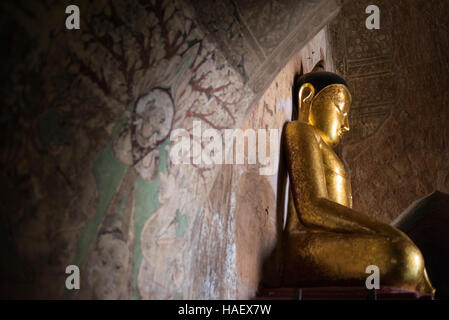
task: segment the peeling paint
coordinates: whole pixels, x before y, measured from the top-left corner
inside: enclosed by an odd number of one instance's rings
[[[151,182],[147,182],[139,176],[136,178],[136,194],[134,214],[134,240],[135,238],[133,253],[134,261],[132,277],[132,299],[142,299],[137,285],[139,270],[142,262],[141,239],[142,231],[146,221],[163,205],[159,202],[158,195],[160,181],[159,178],[159,173],[164,172],[167,170],[168,153],[165,148],[170,144],[170,140],[168,138],[160,147],[159,172],[155,179]]]
[[[177,209],[176,214],[176,220],[177,224],[176,225],[176,233],[178,237],[183,237],[187,228],[188,223],[188,219],[187,215],[181,213],[179,209]]]
[[[79,237],[78,250],[72,263],[80,267],[84,264],[89,248],[93,241],[96,233],[103,219],[107,209],[112,200],[119,185],[128,167],[119,161],[113,156],[111,144],[108,144],[106,148],[94,159],[93,166],[94,175],[98,190],[98,201],[95,215],[80,232]],[[65,294],[71,296],[66,289]]]

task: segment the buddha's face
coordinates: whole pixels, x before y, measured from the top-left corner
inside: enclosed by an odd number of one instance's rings
[[[339,84],[334,84],[328,86],[320,91],[312,100],[309,115],[308,122],[317,129],[322,138],[329,146],[333,147],[338,144],[345,133],[349,131],[349,126],[348,115],[351,102],[351,96],[346,86]]]

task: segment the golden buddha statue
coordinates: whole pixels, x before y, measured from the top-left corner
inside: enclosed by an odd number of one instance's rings
[[[427,276],[421,252],[405,234],[394,227],[376,220],[363,213],[353,210],[350,179],[342,162],[333,149],[340,141],[343,134],[349,131],[348,115],[351,102],[351,95],[344,79],[333,73],[321,71],[308,73],[299,79],[298,120],[287,123],[284,130],[283,147],[290,183],[289,199],[286,225],[282,237],[282,257],[281,287],[333,286],[364,286],[367,276],[366,269],[370,264],[379,267],[381,286],[395,287],[418,292],[425,295],[434,295],[434,290]]]

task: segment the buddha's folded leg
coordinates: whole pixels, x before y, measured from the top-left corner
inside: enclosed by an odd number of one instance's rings
[[[346,234],[308,231],[306,232],[295,232],[287,234],[284,240],[284,261],[282,281],[283,286],[297,287],[304,286],[365,286],[365,282],[370,273],[366,273],[366,268],[371,265],[379,267],[380,285],[398,287],[411,290],[415,290],[424,277],[424,263],[421,253],[412,242],[400,237],[389,237],[359,234]]]

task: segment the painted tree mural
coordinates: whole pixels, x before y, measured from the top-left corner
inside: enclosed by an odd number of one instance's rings
[[[233,128],[246,111],[250,95],[243,95],[244,85],[239,74],[235,72],[196,23],[193,10],[182,1],[80,1],[81,29],[71,31],[64,29],[64,4],[48,0],[29,4],[22,1],[2,6],[8,17],[4,23],[13,23],[17,26],[9,40],[13,48],[23,48],[3,71],[8,75],[8,85],[3,88],[8,114],[1,113],[6,135],[2,163],[7,168],[5,181],[23,180],[20,186],[11,186],[5,209],[21,208],[15,215],[4,216],[5,223],[11,231],[6,240],[20,244],[15,249],[16,265],[30,264],[27,281],[55,284],[39,294],[46,296],[101,298],[180,298],[188,285],[184,279],[186,261],[185,246],[193,244],[185,239],[193,236],[193,222],[201,218],[200,204],[205,198],[217,171],[201,165],[179,167],[171,166],[168,157],[171,131],[176,127],[190,130],[193,143],[200,138],[193,136],[192,120],[200,120],[204,128]],[[82,268],[82,291],[75,294],[64,290],[65,266],[72,263]],[[28,200],[21,202],[14,194],[19,191]],[[15,273],[13,265],[6,267],[8,273]],[[161,260],[167,267],[161,270]]]

